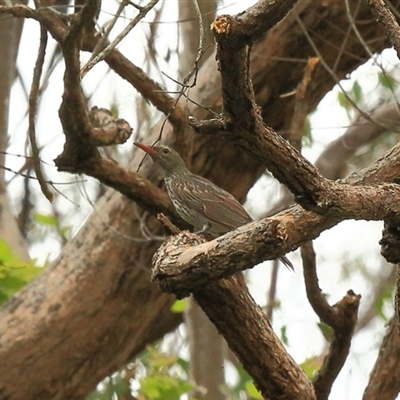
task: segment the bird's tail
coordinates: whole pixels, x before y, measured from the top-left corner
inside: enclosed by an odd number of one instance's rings
[[[278,259],[287,267],[287,268],[293,270],[291,271],[295,271],[294,268],[293,264],[290,261],[286,256],[283,256]]]

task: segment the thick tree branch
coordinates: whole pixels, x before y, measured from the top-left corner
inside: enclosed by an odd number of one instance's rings
[[[279,181],[287,185],[296,197],[303,198],[310,197],[312,203],[317,203],[317,194],[314,198],[313,194],[320,191],[327,182],[318,172],[314,166],[302,157],[299,152],[292,147],[282,138],[264,125],[259,109],[255,102],[250,70],[250,48],[244,40],[230,41],[229,37],[232,21],[226,21],[227,16],[217,18],[212,28],[217,41],[217,58],[221,75],[221,79],[223,103],[223,122],[225,130],[231,133],[230,139],[242,146],[259,160],[263,162]],[[220,129],[218,122],[216,128]]]
[[[318,236],[320,232],[333,226],[340,221],[337,219],[320,217],[315,214],[306,211],[299,206],[294,206],[284,213],[279,214],[271,218],[248,224],[212,241],[197,245],[192,239],[197,236],[183,232],[180,236],[170,238],[162,245],[154,256],[153,261],[157,266],[153,271],[153,278],[160,286],[163,291],[177,294],[179,296],[186,296],[191,291],[212,281],[221,279],[250,268],[263,261],[279,258],[294,248],[294,242],[296,247]],[[183,237],[187,239],[187,246],[182,246]]]
[[[42,24],[49,31],[56,41],[62,42],[66,33],[67,25],[67,17],[60,14],[54,12],[51,8],[45,7],[38,10],[34,10],[26,5],[21,4],[17,4],[12,6],[0,6],[0,14],[9,14],[16,17],[21,18],[28,18],[36,20]]]
[[[374,400],[378,399],[387,400],[395,399],[400,390],[400,382],[398,378],[400,374],[400,341],[396,319],[391,319],[388,324],[386,334],[381,344],[378,357],[369,378],[369,382],[363,395],[363,400]]]
[[[368,197],[356,192],[364,189],[357,188],[353,193],[348,192],[345,186],[339,186],[330,182],[320,174],[316,168],[270,128],[264,125],[258,108],[255,101],[250,71],[249,53],[250,49],[245,40],[240,41],[240,38],[234,41],[229,39],[235,19],[224,16],[217,18],[212,28],[217,41],[217,56],[221,78],[224,111],[223,120],[225,130],[232,133],[231,139],[244,147],[254,156],[261,160],[279,181],[287,186],[295,196],[296,200],[304,207],[313,211],[333,215],[342,213],[346,210],[351,212],[347,207],[348,202]],[[390,210],[391,216],[396,214],[398,210]],[[397,188],[391,187],[387,190],[392,193]],[[360,205],[359,210],[363,209],[364,205]],[[380,219],[386,219],[382,214]],[[337,214],[338,208],[342,211]],[[218,122],[216,128],[220,129]],[[355,217],[347,215],[350,219]],[[349,197],[343,197],[346,193]]]
[[[389,184],[380,187],[385,187],[383,196],[370,197],[372,193],[367,189],[365,197],[361,195],[364,186],[359,186],[360,182],[375,181],[375,175],[383,170],[386,157],[400,159],[400,144],[389,151],[387,155],[359,174],[355,174],[343,181],[344,185],[339,192],[335,193],[337,202],[344,206],[339,213],[336,208],[333,213],[327,212],[327,217],[317,215],[298,206],[291,207],[285,213],[281,213],[271,218],[251,223],[212,241],[198,246],[177,249],[172,239],[161,247],[159,253],[155,256],[158,261],[158,266],[154,273],[153,277],[159,284],[164,291],[176,293],[180,295],[188,293],[196,287],[203,285],[210,280],[217,280],[249,268],[265,260],[277,258],[307,242],[317,237],[323,230],[327,229],[348,218],[357,218],[357,211],[368,219],[382,219],[395,216],[399,213],[397,209],[399,202],[397,185],[393,186]],[[385,201],[385,195],[392,197],[392,204],[386,210]],[[390,179],[398,179],[397,175],[393,176],[394,171],[390,170]],[[345,193],[345,189],[350,193],[354,190],[353,199]],[[354,201],[356,208],[351,208]]]
[[[89,117],[93,127],[91,131],[90,143],[96,146],[107,146],[125,143],[132,133],[132,129],[126,120],[122,119],[115,119],[109,110],[102,108],[95,107],[90,110]]]
[[[397,103],[392,103],[378,108],[370,112],[370,119],[366,119],[361,115],[354,121],[351,124],[344,134],[337,139],[328,144],[316,161],[315,164],[321,174],[327,178],[333,180],[343,178],[348,172],[348,167],[347,162],[361,147],[366,145],[380,136],[389,130],[396,131],[400,120]],[[293,203],[293,196],[288,190],[284,196],[275,204],[268,211],[264,216],[268,216],[273,215],[287,207]],[[379,121],[377,124],[372,121]]]
[[[393,218],[392,220],[385,221],[384,228],[382,235],[382,238],[379,243],[381,246],[381,253],[385,258],[389,262],[396,264],[400,264],[400,225],[397,218]]]
[[[90,120],[86,102],[81,88],[80,65],[80,46],[88,21],[94,21],[98,8],[98,1],[89,2],[77,13],[72,16],[70,27],[60,45],[65,60],[64,88],[63,99],[59,110],[59,114],[66,140],[63,153],[57,158],[56,163],[60,170],[79,170],[81,164],[89,161],[95,163],[100,156],[95,146],[89,144],[92,136],[92,125]]]
[[[399,58],[400,58],[400,28],[398,23],[396,19],[390,9],[388,5],[382,0],[366,0],[366,2],[370,8],[377,21],[385,32],[391,43],[395,49]]]
[[[280,340],[274,333],[270,324],[263,311],[253,300],[245,284],[235,276],[196,289],[193,293],[194,298],[227,341],[229,346],[252,377],[257,387],[265,398],[275,399],[310,400],[315,399],[313,388],[303,371],[294,361],[286,351]],[[237,339],[247,337],[246,344]]]
[[[395,290],[394,301],[395,317],[394,319],[397,325],[397,329],[399,333],[400,331],[400,264],[397,264],[396,269],[396,279]]]
[[[274,1],[264,0],[260,0],[255,5],[250,7],[243,12],[234,16],[226,15],[222,15],[216,18],[212,25],[213,32],[216,37],[218,45],[224,42],[239,43],[243,43],[247,45],[251,45],[270,29],[283,19],[287,13],[291,10],[298,0],[278,0]]]

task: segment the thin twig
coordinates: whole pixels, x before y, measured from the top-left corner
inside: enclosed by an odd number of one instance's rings
[[[86,70],[87,66],[94,60],[96,56],[98,56],[101,50],[99,49],[105,49],[107,45],[109,35],[111,31],[114,27],[120,15],[129,2],[128,0],[123,0],[120,4],[114,16],[111,21],[107,26],[107,27],[104,32],[102,37],[98,42],[93,50],[93,51],[89,59],[86,63],[82,68],[82,71]],[[84,74],[89,71],[88,69],[86,72],[81,74],[83,78]]]
[[[197,81],[197,77],[199,66],[200,61],[206,50],[204,48],[205,36],[205,32],[203,23],[203,19],[199,5],[197,0],[192,0],[198,18],[199,26],[199,43],[197,55],[192,69],[186,77],[184,78],[183,83],[187,85],[193,76],[193,81],[189,88],[195,86]]]
[[[383,67],[381,63],[377,62],[377,55],[372,52],[368,45],[365,41],[356,25],[355,20],[352,14],[350,9],[349,0],[345,0],[346,10],[346,14],[352,28],[359,41],[371,59],[375,60],[376,64],[386,79],[388,75],[386,71]],[[389,89],[391,92],[397,103],[399,103],[397,96],[393,88],[391,86]],[[359,7],[362,0],[359,0],[356,12],[358,12]]]
[[[102,224],[113,233],[117,236],[125,239],[132,242],[139,243],[147,243],[153,241],[157,241],[161,242],[165,241],[165,238],[160,236],[155,235],[151,237],[135,237],[131,235],[127,235],[119,231],[106,220],[98,209],[95,203],[91,200],[89,195],[84,185],[79,185],[78,189],[82,195],[82,196],[89,204],[92,208],[93,211],[97,216]]]
[[[92,69],[95,65],[101,61],[119,44],[138,23],[144,18],[151,9],[155,7],[159,0],[152,0],[145,6],[140,8],[139,12],[136,17],[132,19],[122,32],[102,51],[98,54],[89,62],[82,67],[81,72],[81,80],[85,75],[86,73]]]
[[[365,119],[370,121],[374,123],[379,126],[381,126],[389,130],[385,125],[380,123],[377,121],[372,119],[369,114],[362,110],[348,94],[344,88],[341,82],[332,68],[328,64],[315,44],[305,26],[299,15],[296,15],[296,19],[306,38],[316,54],[319,58],[321,63],[326,70],[331,76],[335,82],[342,91],[344,95],[349,102]]]
[[[29,95],[29,122],[28,133],[32,151],[34,169],[43,194],[51,203],[54,198],[54,194],[49,190],[41,167],[39,149],[36,140],[35,123],[35,119],[37,108],[37,102],[40,83],[40,79],[42,74],[47,42],[47,31],[41,23],[40,26],[40,42],[37,59],[35,64],[33,77],[30,94]]]
[[[182,82],[183,83],[178,83],[182,88],[175,100],[174,103],[169,112],[165,117],[161,125],[160,132],[158,137],[153,145],[161,140],[163,131],[166,123],[170,115],[175,109],[179,102],[182,97],[188,99],[189,95],[190,89],[196,86],[198,70],[199,70],[199,64],[202,57],[207,49],[204,49],[205,34],[201,12],[200,8],[198,4],[197,0],[192,0],[195,8],[199,23],[199,43],[197,55],[193,65],[192,69],[185,77]],[[184,134],[185,129],[176,129],[175,132],[176,136],[180,134]],[[182,143],[186,143],[186,138],[179,138],[178,136],[177,141]],[[189,161],[190,157],[185,156],[185,161]],[[190,153],[189,151],[185,151],[184,154],[189,155]]]

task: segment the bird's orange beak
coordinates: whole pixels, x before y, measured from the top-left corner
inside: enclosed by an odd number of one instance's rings
[[[150,155],[154,155],[156,153],[153,147],[150,146],[146,144],[137,142],[134,142],[134,146],[135,145],[144,151],[148,154]]]

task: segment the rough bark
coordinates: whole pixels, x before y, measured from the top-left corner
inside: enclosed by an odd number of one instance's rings
[[[370,375],[368,386],[367,386],[363,395],[363,400],[373,400],[377,399],[388,400],[396,399],[400,389],[400,383],[398,377],[400,373],[400,343],[398,327],[395,319],[391,319],[387,326],[387,330],[381,345],[378,358]]]
[[[135,218],[135,204],[118,194],[109,192],[97,207],[101,212],[95,214],[80,232],[65,246],[63,255],[58,258],[52,267],[41,275],[31,284],[14,296],[1,310],[1,360],[0,397],[6,399],[80,399],[91,390],[100,378],[116,370],[142,350],[149,340],[154,340],[175,327],[181,320],[180,315],[170,313],[169,308],[174,300],[173,296],[161,294],[156,285],[149,285],[150,275],[146,258],[146,247],[137,246],[138,252],[132,252]],[[118,226],[118,232],[110,228]]]
[[[283,345],[274,332],[262,309],[253,300],[246,286],[241,280],[234,276],[199,288],[193,293],[194,297],[210,319],[217,327],[219,331],[226,339],[231,349],[238,357],[243,366],[253,378],[257,387],[260,391],[264,398],[280,400],[311,400],[315,399],[313,387],[302,370],[287,353]],[[242,340],[238,340],[239,336],[245,340],[247,346],[243,346]]]

